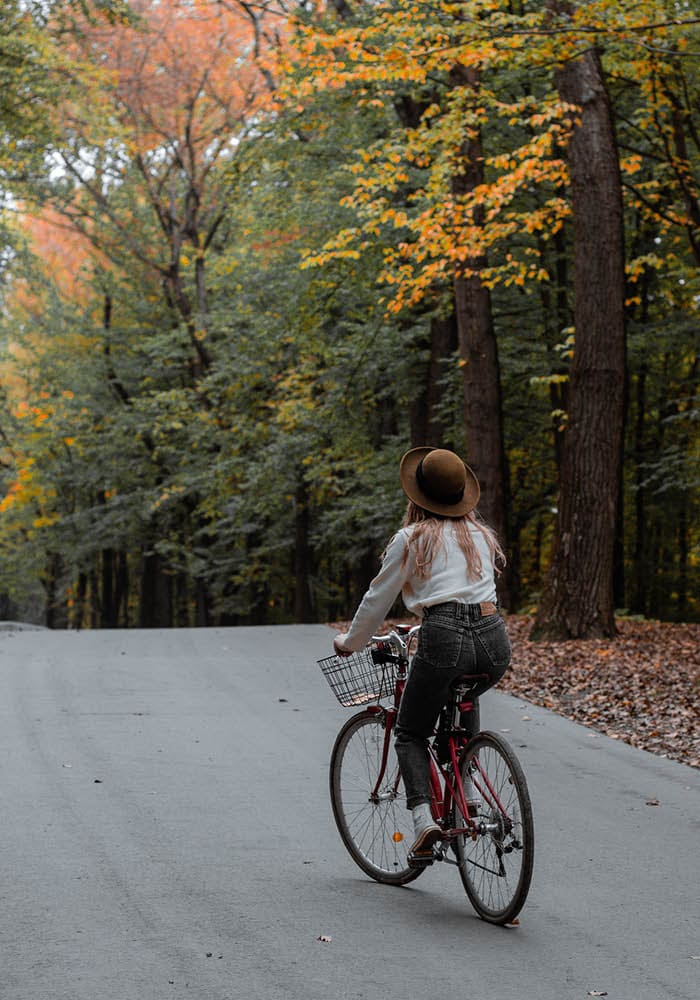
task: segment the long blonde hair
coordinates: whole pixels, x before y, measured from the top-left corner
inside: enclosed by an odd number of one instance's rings
[[[494,532],[474,510],[463,516],[452,518],[432,513],[409,500],[402,526],[416,525],[403,556],[402,565],[404,565],[412,548],[415,552],[416,564],[416,574],[421,579],[429,578],[433,559],[440,548],[444,546],[443,530],[446,523],[454,525],[456,538],[465,558],[467,566],[467,574],[470,579],[478,579],[482,571],[482,561],[470,529],[470,525],[476,527],[483,535],[487,543],[496,572],[500,572],[496,564],[506,565],[505,555]]]

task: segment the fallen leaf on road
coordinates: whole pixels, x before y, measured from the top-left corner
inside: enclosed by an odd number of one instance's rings
[[[332,937],[327,935],[319,935],[318,940],[325,943],[329,943],[332,941]]]
[[[646,801],[646,805],[651,806],[659,806],[660,804],[659,800],[654,798],[655,799],[650,799]]]
[[[63,763],[62,766],[64,768],[68,768],[68,769],[72,768],[72,764],[68,763]]]

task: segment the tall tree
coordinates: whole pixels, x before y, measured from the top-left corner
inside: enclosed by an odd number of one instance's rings
[[[408,3],[405,10],[386,4],[363,6],[352,24],[335,30],[324,21],[304,34],[297,61],[312,68],[302,73],[301,99],[328,85],[356,92],[361,102],[395,109],[397,118],[369,150],[362,150],[351,168],[357,177],[355,193],[345,201],[355,209],[359,225],[345,229],[314,258],[318,262],[355,253],[378,239],[383,243],[385,265],[378,279],[389,288],[388,310],[397,313],[442,300],[445,311],[453,310],[458,337],[464,406],[459,444],[481,480],[483,513],[506,542],[508,531],[508,492],[498,351],[490,291],[499,282],[523,284],[539,274],[528,252],[507,242],[559,218],[567,209],[560,198],[545,195],[536,212],[513,209],[514,196],[532,179],[525,168],[536,161],[535,182],[543,185],[562,176],[563,162],[551,152],[551,139],[563,128],[556,101],[508,100],[493,90],[506,62],[505,52],[491,42],[488,13],[483,21],[464,18],[446,3],[436,12],[418,3]],[[494,123],[507,116],[529,130],[520,143],[494,128]],[[501,596],[508,604],[508,587],[505,577]]]
[[[622,459],[625,364],[625,285],[622,192],[617,148],[611,107],[598,51],[593,47],[557,70],[557,82],[562,99],[579,109],[580,119],[569,140],[567,155],[571,180],[574,242],[574,305],[575,347],[570,373],[569,412],[560,477],[559,506],[552,563],[535,626],[535,635],[541,638],[582,638],[614,635],[613,561]]]
[[[464,432],[468,459],[479,479],[482,490],[479,509],[497,533],[506,551],[508,547],[508,501],[500,370],[490,291],[480,277],[489,263],[484,253],[467,258],[465,271],[458,264],[453,277],[455,310],[463,377],[464,411]],[[482,136],[480,128],[467,126],[451,182],[451,191],[457,203],[470,196],[486,182]],[[474,102],[478,101],[480,83],[478,70],[457,65],[451,69],[450,79],[454,84],[465,88]],[[477,203],[472,209],[472,226],[484,228],[484,207]],[[511,603],[506,575],[500,584],[499,597],[507,608]]]

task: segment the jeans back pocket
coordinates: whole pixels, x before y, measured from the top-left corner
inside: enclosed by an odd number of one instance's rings
[[[511,645],[504,622],[499,618],[494,621],[474,629],[474,635],[477,646],[483,650],[492,666],[503,671],[508,667],[511,659]]]
[[[420,633],[418,651],[426,662],[430,663],[434,668],[454,670],[459,663],[462,651],[463,633],[461,628],[457,628],[454,624],[443,623],[433,618],[423,623]]]

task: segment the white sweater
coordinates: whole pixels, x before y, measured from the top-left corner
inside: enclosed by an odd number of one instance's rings
[[[443,530],[443,545],[436,551],[428,579],[422,579],[416,575],[415,552],[409,548],[409,555],[402,568],[403,557],[415,525],[400,529],[390,541],[384,554],[381,569],[372,581],[357,610],[348,633],[338,638],[346,649],[354,651],[361,649],[376,632],[400,592],[407,610],[421,617],[424,608],[450,601],[472,604],[496,600],[494,566],[486,539],[477,526],[468,525],[481,559],[482,567],[479,577],[474,579],[468,577],[465,557],[457,541],[453,525],[445,520]]]

